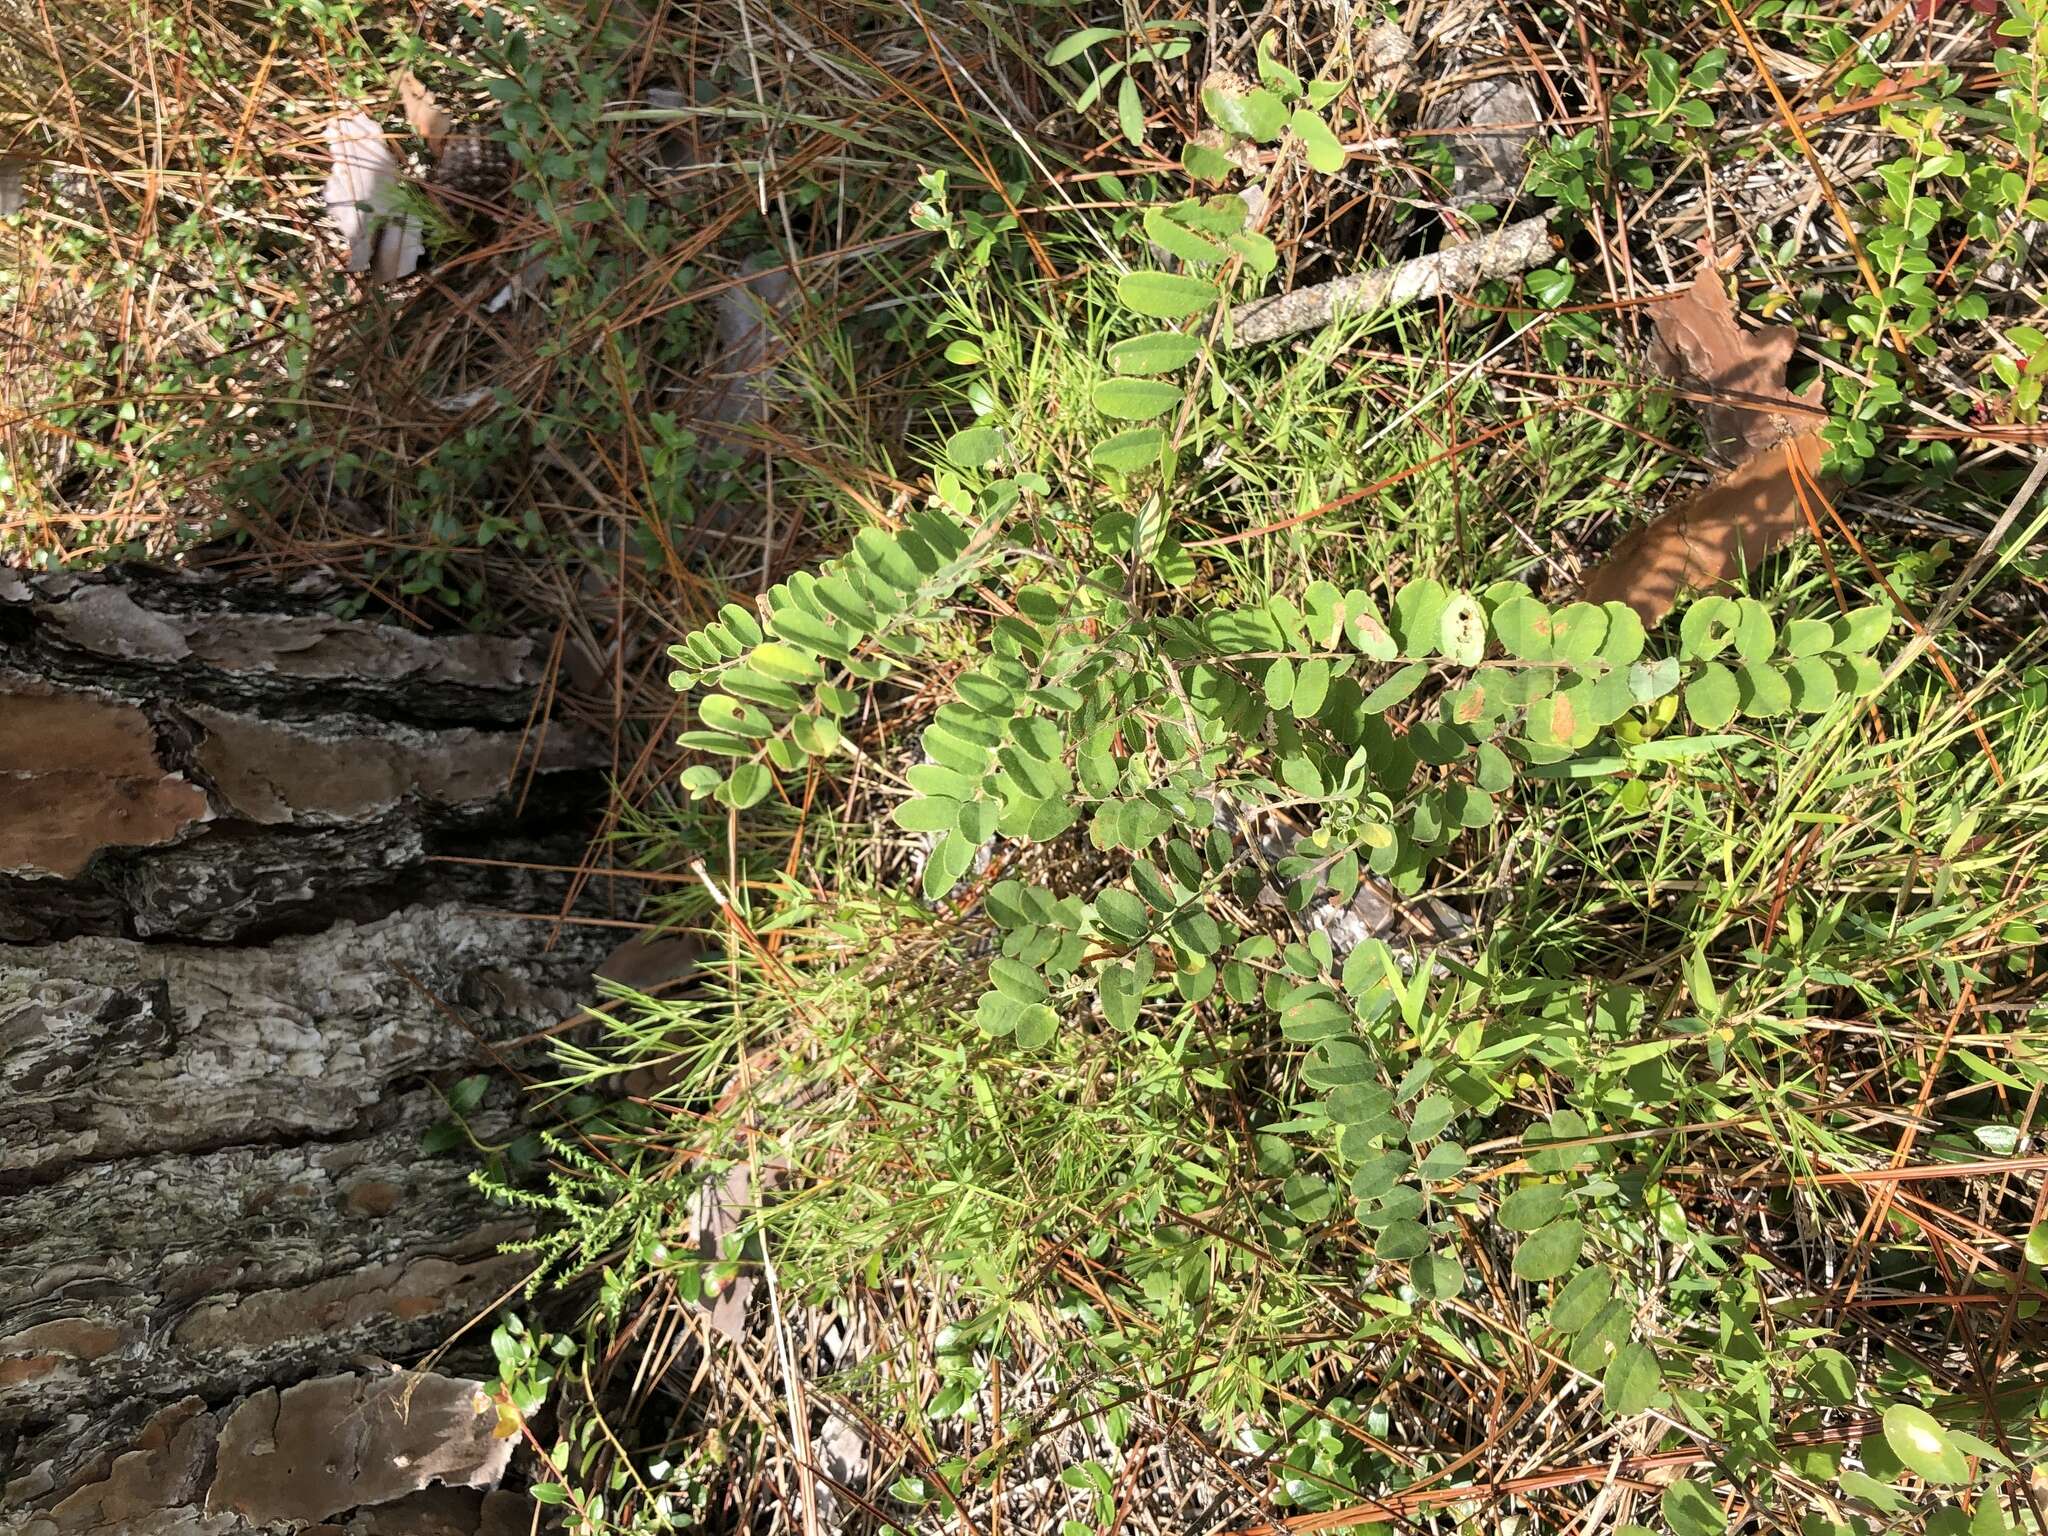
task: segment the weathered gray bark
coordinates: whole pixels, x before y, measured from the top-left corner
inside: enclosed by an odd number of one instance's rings
[[[471,636],[429,637],[326,616],[315,596],[129,571],[102,578],[0,576],[0,1532],[239,1532],[260,1529],[477,1532],[523,1511],[441,1483],[491,1482],[503,1455],[477,1455],[473,1382],[357,1373],[352,1361],[416,1358],[488,1311],[524,1276],[525,1261],[497,1250],[521,1228],[469,1186],[470,1156],[422,1157],[420,1134],[447,1114],[438,1089],[472,1070],[533,1062],[528,1036],[574,1015],[611,931],[518,919],[560,907],[558,876],[433,861],[440,852],[554,864],[573,862],[602,787],[596,744],[566,729],[526,730],[540,672],[532,646]],[[508,1080],[473,1118],[480,1135],[505,1135],[518,1099]],[[380,1395],[395,1380],[419,1384],[398,1418]]]

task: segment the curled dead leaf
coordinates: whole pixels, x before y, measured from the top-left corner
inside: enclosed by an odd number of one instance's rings
[[[1683,388],[1715,398],[1693,401],[1714,452],[1735,464],[1782,439],[1810,428],[1816,420],[1805,407],[1813,403],[1788,390],[1783,377],[1797,344],[1796,332],[1787,326],[1768,326],[1752,331],[1743,329],[1719,271],[1711,260],[1704,263],[1691,286],[1653,312],[1655,338],[1647,360],[1658,373]]]
[[[1647,623],[1654,623],[1668,613],[1681,590],[1706,590],[1729,581],[1808,528],[1797,488],[1800,475],[1811,485],[1818,473],[1823,445],[1817,431],[1790,438],[1760,452],[1648,524],[1627,534],[1585,578],[1580,594],[1587,602],[1624,601]]]
[[[431,92],[408,70],[401,70],[396,77],[395,83],[409,126],[426,141],[429,152],[438,159],[453,126],[451,118],[438,104]]]
[[[414,272],[425,249],[420,219],[401,211],[400,167],[377,123],[358,111],[331,121],[324,130],[332,165],[323,193],[328,216],[349,246],[348,270],[368,273],[380,281],[391,281]]]
[[[1687,290],[1657,310],[1650,364],[1674,383],[1707,398],[1694,401],[1713,451],[1735,466],[1666,513],[1622,538],[1585,576],[1580,595],[1589,602],[1622,601],[1652,625],[1669,612],[1680,592],[1724,585],[1809,527],[1801,498],[1801,486],[1818,490],[1822,448],[1818,380],[1804,398],[1785,387],[1783,373],[1796,345],[1796,334],[1787,326],[1745,331],[1711,258]]]

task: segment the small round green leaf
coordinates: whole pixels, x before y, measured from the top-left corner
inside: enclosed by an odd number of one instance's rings
[[[960,803],[950,799],[935,797],[918,797],[900,802],[891,810],[891,820],[905,831],[941,833],[955,826],[959,815]]]
[[[1459,1294],[1464,1287],[1465,1273],[1460,1261],[1453,1255],[1442,1252],[1430,1252],[1418,1256],[1410,1262],[1410,1279],[1417,1293],[1429,1300],[1446,1300]]]
[[[1654,1404],[1663,1378],[1655,1352],[1646,1344],[1632,1341],[1622,1345],[1610,1361],[1603,1378],[1604,1399],[1607,1412],[1618,1417],[1628,1417],[1645,1411]]]
[[[1612,1297],[1613,1283],[1610,1272],[1595,1264],[1579,1272],[1559,1292],[1550,1309],[1550,1325],[1561,1333],[1576,1334],[1591,1324]]]
[[[1306,158],[1313,169],[1324,175],[1333,175],[1342,170],[1347,158],[1341,142],[1321,116],[1305,107],[1295,109],[1289,124],[1295,136],[1302,142]]]
[[[1290,706],[1296,718],[1304,720],[1311,718],[1321,709],[1328,695],[1330,680],[1330,663],[1320,658],[1310,658],[1302,662],[1297,670]]]
[[[1281,657],[1272,662],[1267,671],[1263,686],[1264,696],[1269,706],[1276,710],[1288,707],[1293,697],[1296,684],[1296,675],[1293,663],[1289,658]]]
[[[1399,669],[1364,697],[1359,707],[1366,714],[1379,714],[1406,699],[1422,683],[1429,670],[1425,663],[1415,662]]]
[[[1553,621],[1551,613],[1544,604],[1530,596],[1516,594],[1501,604],[1493,614],[1493,630],[1509,654],[1524,661],[1547,661],[1553,658]]]
[[[2025,1239],[2024,1254],[2027,1261],[2037,1267],[2048,1269],[2048,1222],[2044,1222],[2032,1228]]]
[[[1223,261],[1229,253],[1226,248],[1203,237],[1172,218],[1162,209],[1156,206],[1145,209],[1142,222],[1148,240],[1161,250],[1182,262],[1194,265],[1210,265]]]
[[[1003,448],[1003,441],[1000,433],[990,426],[975,425],[954,433],[946,442],[944,452],[946,459],[955,466],[965,469],[979,469],[999,456]]]
[[[1791,708],[1791,691],[1785,676],[1767,660],[1742,666],[1735,675],[1740,697],[1740,711],[1747,718],[1769,718],[1784,714]]]
[[[1839,696],[1839,684],[1833,668],[1821,656],[1802,656],[1793,660],[1787,668],[1787,680],[1793,706],[1804,713],[1815,714],[1824,713],[1836,703]]]
[[[1135,940],[1144,936],[1149,927],[1149,915],[1143,903],[1134,893],[1112,886],[1101,892],[1095,902],[1096,915],[1106,929],[1115,936],[1127,940]]]
[[[1413,1219],[1398,1219],[1384,1228],[1373,1241],[1373,1251],[1378,1258],[1391,1261],[1412,1260],[1427,1252],[1429,1245],[1429,1235],[1426,1229]]]
[[[1057,1031],[1058,1017],[1051,1008],[1042,1004],[1024,1007],[1017,1016],[1013,1031],[1013,1037],[1019,1047],[1026,1049],[1039,1049],[1050,1043]]]
[[[1098,468],[1126,474],[1134,474],[1159,467],[1166,438],[1162,430],[1154,425],[1120,432],[1097,444],[1091,452],[1091,461]]]
[[[1568,1203],[1568,1193],[1563,1185],[1544,1183],[1526,1186],[1513,1192],[1501,1204],[1498,1215],[1499,1223],[1510,1230],[1521,1232],[1533,1232],[1543,1227],[1562,1213]]]
[[[1229,133],[1264,143],[1278,138],[1287,119],[1286,107],[1277,95],[1261,86],[1242,92],[1232,92],[1213,86],[1201,91],[1202,103],[1212,121]]]
[[[1566,1219],[1553,1222],[1524,1238],[1517,1248],[1511,1266],[1513,1274],[1520,1279],[1533,1282],[1555,1279],[1565,1273],[1576,1263],[1583,1248],[1585,1236],[1583,1225],[1575,1219]]]
[[[1653,661],[1639,661],[1630,666],[1628,673],[1630,693],[1638,703],[1649,703],[1671,692],[1678,684],[1680,673],[1679,662],[1674,658],[1668,657]]]
[[[1719,1501],[1697,1482],[1681,1481],[1668,1486],[1660,1498],[1661,1512],[1673,1536],[1721,1536],[1726,1529],[1726,1515]]]
[[[1574,601],[1556,612],[1552,618],[1554,655],[1559,659],[1581,667],[1600,653],[1609,627],[1608,614],[1602,606]]]
[[[733,808],[740,810],[748,809],[762,801],[769,793],[773,783],[773,774],[767,766],[759,763],[744,763],[735,767],[725,787],[725,794]]]
[[[1740,705],[1741,693],[1734,674],[1720,663],[1708,663],[1686,687],[1684,699],[1688,716],[1703,730],[1718,730],[1733,719]]]
[[[1738,600],[1738,615],[1734,636],[1735,650],[1744,663],[1759,663],[1771,655],[1776,645],[1776,627],[1767,608],[1755,598],[1744,597]]]
[[[1465,666],[1477,666],[1484,656],[1486,641],[1485,617],[1478,600],[1461,593],[1451,595],[1444,606],[1439,624],[1438,648],[1445,657]]]
[[[1727,647],[1734,637],[1741,610],[1733,599],[1719,596],[1705,596],[1695,599],[1687,609],[1680,623],[1681,657],[1690,660],[1710,660]]]

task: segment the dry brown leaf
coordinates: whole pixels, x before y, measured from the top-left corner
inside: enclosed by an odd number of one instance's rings
[[[740,1224],[755,1203],[750,1167],[745,1162],[735,1163],[721,1179],[707,1178],[700,1184],[692,1205],[690,1233],[696,1257],[705,1264],[722,1262],[724,1240],[739,1230]],[[752,1271],[742,1267],[719,1290],[708,1289],[699,1305],[707,1312],[710,1327],[731,1341],[744,1337],[747,1306],[755,1286]]]
[[[430,154],[438,158],[453,125],[451,117],[438,104],[435,98],[409,70],[401,70],[394,80],[409,126],[425,140]]]
[[[419,219],[401,212],[400,168],[377,124],[360,111],[333,120],[324,129],[333,167],[323,193],[328,215],[349,245],[349,271],[369,273],[382,282],[406,276],[416,269],[425,245]]]
[[[1670,611],[1680,591],[1710,589],[1748,569],[1807,528],[1794,476],[1804,476],[1809,484],[1817,477],[1823,447],[1817,430],[1786,439],[1760,452],[1658,518],[1626,535],[1585,578],[1580,595],[1588,602],[1621,601],[1634,608],[1646,624],[1653,624]]]
[[[1797,341],[1789,327],[1744,330],[1712,259],[1707,260],[1689,290],[1657,310],[1650,364],[1675,384],[1720,398],[1696,404],[1713,450],[1736,466],[1665,514],[1622,538],[1584,578],[1580,594],[1588,601],[1622,600],[1651,625],[1668,613],[1681,591],[1708,589],[1726,583],[1808,528],[1798,486],[1816,484],[1823,450],[1819,419],[1808,408],[1819,401],[1819,380],[1804,399],[1786,388],[1783,375]]]
[[[1704,262],[1693,284],[1675,299],[1657,306],[1653,316],[1656,338],[1648,354],[1651,367],[1680,387],[1722,397],[1693,403],[1715,453],[1731,463],[1738,463],[1771,444],[1812,426],[1813,417],[1797,408],[1808,403],[1785,388],[1784,373],[1798,341],[1794,329],[1771,325],[1752,332],[1742,328],[1717,266],[1710,260]]]

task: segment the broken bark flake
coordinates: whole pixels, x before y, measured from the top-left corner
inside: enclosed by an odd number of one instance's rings
[[[409,798],[448,808],[477,804],[507,793],[521,768],[527,733],[456,728],[431,732],[346,718],[320,723],[278,722],[203,706],[191,706],[186,713],[206,731],[193,759],[233,811],[260,825],[359,821],[387,812]],[[540,760],[523,765],[539,771],[587,765],[574,732],[550,732],[541,745]]]
[[[231,707],[261,701],[267,714],[344,711],[396,713],[418,719],[486,717],[515,725],[524,722],[542,672],[532,640],[471,634],[433,635],[327,613],[320,599],[274,593],[275,607],[255,607],[231,586],[203,576],[127,570],[83,579],[66,575],[0,576],[0,663],[41,679],[118,692],[132,692],[145,680]],[[316,697],[306,684],[322,684]]]
[[[0,1183],[43,1177],[72,1163],[273,1137],[334,1135],[348,1130],[403,1077],[472,1062],[482,1042],[543,1029],[574,1011],[596,950],[585,929],[553,953],[537,958],[527,925],[507,916],[417,907],[370,924],[338,923],[321,933],[238,950],[89,937],[27,949],[0,948],[0,1132]]]
[[[1823,448],[1818,432],[1809,432],[1767,448],[1685,500],[1679,506],[1625,536],[1586,576],[1579,595],[1587,602],[1622,601],[1634,609],[1647,625],[1667,615],[1682,590],[1708,590],[1732,580],[1808,528],[1798,492],[1801,479],[1810,486],[1817,481]]]
[[[232,1512],[254,1523],[320,1520],[361,1506],[382,1504],[435,1484],[458,1487],[494,1486],[506,1470],[514,1442],[494,1436],[495,1411],[480,1382],[422,1372],[372,1379],[354,1375],[323,1377],[256,1394],[239,1403],[221,1428],[214,1475],[204,1503],[208,1514]]]
[[[1326,326],[1341,313],[1369,313],[1445,294],[1468,292],[1483,282],[1522,273],[1553,257],[1554,251],[1545,218],[1522,221],[1490,235],[1402,263],[1237,306],[1231,312],[1231,345],[1240,349]]]
[[[527,1229],[493,1212],[471,1186],[461,1160],[420,1158],[419,1137],[444,1111],[431,1089],[393,1095],[380,1109],[393,1123],[337,1142],[156,1156],[88,1167],[0,1200],[0,1432],[23,1432],[17,1467],[53,1462],[52,1486],[67,1481],[80,1458],[119,1434],[126,1409],[199,1391],[214,1399],[366,1352],[401,1357],[432,1348],[522,1280],[531,1261],[497,1249]],[[476,1117],[493,1134],[507,1125],[493,1109]]]
[[[526,1496],[498,1491],[513,1446],[489,1434],[496,1418],[480,1381],[430,1373],[408,1373],[392,1377],[323,1376],[280,1390],[269,1387],[215,1412],[195,1395],[158,1412],[99,1475],[89,1475],[43,1515],[17,1528],[31,1536],[236,1536],[283,1527],[334,1536],[505,1536],[530,1529]],[[8,1485],[10,1499],[28,1493],[26,1479]]]
[[[141,709],[126,702],[52,690],[17,675],[0,672],[0,794],[6,797],[7,814],[0,818],[0,872],[71,879],[81,874],[104,848],[166,845],[211,814],[204,791],[159,760],[150,722]]]

